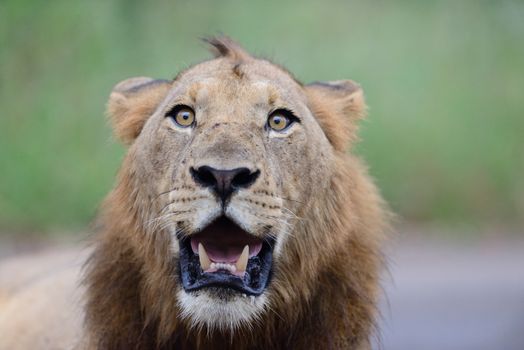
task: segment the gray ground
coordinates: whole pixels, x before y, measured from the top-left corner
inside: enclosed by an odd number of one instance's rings
[[[391,243],[387,252],[390,273],[384,276],[384,285],[387,297],[382,304],[381,342],[375,345],[375,349],[397,350],[524,350],[524,235],[498,236],[461,240],[437,239],[438,235],[419,234],[412,232]],[[0,259],[24,252],[36,254],[50,243],[20,242],[0,240]],[[72,245],[81,245],[80,241]]]
[[[427,350],[470,350],[524,350],[524,234],[502,239],[498,236],[478,240],[449,243],[449,240],[427,239],[418,239],[411,235],[400,239],[389,248],[390,272],[391,276],[385,278],[384,283],[387,297],[382,306],[383,321],[381,325],[382,343],[377,349],[392,350],[420,349]]]

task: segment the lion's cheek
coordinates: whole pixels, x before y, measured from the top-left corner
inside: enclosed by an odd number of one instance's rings
[[[142,187],[147,184],[154,184],[156,188],[147,190],[153,193],[160,193],[174,187],[174,179],[181,181],[185,179],[187,174],[184,172],[187,154],[182,151],[187,145],[190,140],[186,134],[178,135],[163,129],[157,130],[153,128],[145,128],[143,132],[129,150],[129,154],[133,157],[135,166],[140,170],[135,173],[141,174],[140,185]]]
[[[315,130],[302,129],[292,134],[285,140],[278,140],[269,147],[271,151],[268,156],[272,160],[277,164],[276,169],[278,173],[274,175],[279,179],[280,190],[284,197],[304,202],[314,195],[313,191],[319,188],[321,192],[328,186],[331,172],[330,166],[333,162],[333,151],[327,140],[323,135],[321,129],[317,130],[319,134],[315,134]],[[293,207],[293,202],[287,204]]]

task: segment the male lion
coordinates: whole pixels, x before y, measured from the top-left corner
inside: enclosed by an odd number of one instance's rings
[[[379,247],[388,213],[361,160],[346,153],[355,139],[357,121],[364,116],[365,104],[361,87],[349,80],[304,85],[282,68],[266,60],[253,57],[228,38],[208,39],[217,56],[183,71],[173,80],[156,80],[141,77],[125,80],[114,87],[107,108],[117,138],[129,146],[114,188],[102,206],[97,237],[85,268],[83,312],[77,311],[72,294],[77,269],[72,273],[59,273],[47,278],[44,287],[38,283],[11,297],[0,321],[0,345],[11,348],[148,349],[368,349],[375,319],[381,257]]]

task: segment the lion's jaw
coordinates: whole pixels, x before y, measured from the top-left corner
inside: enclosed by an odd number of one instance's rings
[[[204,328],[208,330],[233,331],[243,326],[252,325],[257,318],[264,311],[267,304],[266,289],[270,289],[270,278],[273,271],[273,261],[277,244],[281,246],[287,234],[282,217],[276,222],[262,222],[253,216],[246,215],[246,207],[242,203],[242,195],[238,193],[239,198],[233,197],[226,207],[211,205],[198,210],[194,224],[182,223],[172,230],[173,255],[178,258],[181,288],[177,291],[177,302],[181,312],[181,318],[185,320],[190,328]],[[202,228],[190,235],[182,228],[194,226]]]
[[[231,332],[247,325],[253,325],[261,314],[265,309],[267,302],[267,298],[265,294],[257,296],[251,296],[226,293],[223,298],[217,298],[217,294],[206,290],[188,293],[182,289],[177,293],[178,305],[181,310],[181,317],[187,321],[191,329],[195,328],[200,329],[205,327],[209,331],[227,331]]]

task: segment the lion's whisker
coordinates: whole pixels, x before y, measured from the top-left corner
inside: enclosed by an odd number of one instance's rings
[[[282,210],[283,210],[289,213],[290,214],[283,214],[291,218],[300,221],[304,221],[308,219],[301,217],[297,215],[291,210],[289,208],[283,207],[282,206]],[[288,216],[289,215],[291,216]]]
[[[148,231],[155,232],[158,228],[158,227],[162,222],[165,219],[170,216],[174,215],[174,213],[169,213],[162,215],[150,220],[146,224],[146,228]]]
[[[161,196],[167,194],[168,194],[177,190],[177,188],[175,187],[171,189],[160,193],[155,197],[155,200]]]

